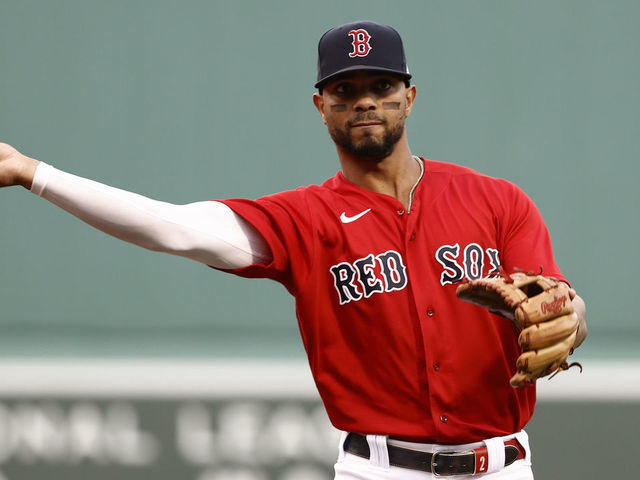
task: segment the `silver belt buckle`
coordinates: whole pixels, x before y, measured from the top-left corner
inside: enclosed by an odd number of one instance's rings
[[[432,475],[436,477],[442,477],[456,475],[458,474],[438,474],[435,470],[438,464],[436,460],[438,455],[445,454],[451,456],[459,456],[471,454],[475,452],[472,450],[468,450],[463,452],[453,452],[441,451],[432,453],[430,468]],[[473,475],[473,472],[470,474]]]
[[[435,477],[440,477],[441,475],[436,472],[435,468],[437,465],[436,459],[440,452],[435,452],[432,454],[430,467],[431,471],[431,474]]]

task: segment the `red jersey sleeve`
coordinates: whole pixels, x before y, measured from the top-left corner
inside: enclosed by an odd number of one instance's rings
[[[539,272],[541,267],[545,276],[551,276],[563,281],[566,281],[560,269],[554,259],[550,236],[547,228],[538,209],[531,199],[519,188],[515,185],[505,181],[508,187],[507,194],[507,201],[504,205],[505,209],[504,216],[505,220],[500,236],[501,245],[502,263],[506,271],[512,273],[516,268]]]
[[[293,294],[294,288],[292,265],[305,265],[312,256],[309,251],[309,233],[311,226],[311,220],[302,189],[290,191],[283,192],[253,200],[243,199],[228,199],[222,201],[255,228],[268,244],[272,257],[269,263],[251,265],[247,267],[235,270],[224,270],[235,275],[250,278],[268,278],[280,282]]]

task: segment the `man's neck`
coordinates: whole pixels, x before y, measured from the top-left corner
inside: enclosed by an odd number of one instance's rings
[[[398,200],[408,209],[410,201],[410,192],[420,177],[421,171],[420,165],[413,157],[406,142],[399,141],[392,153],[387,157],[379,161],[357,157],[338,151],[343,174],[347,180],[365,189],[394,197]]]

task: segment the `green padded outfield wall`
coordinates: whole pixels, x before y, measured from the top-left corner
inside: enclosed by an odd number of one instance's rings
[[[420,94],[407,128],[413,152],[434,159],[457,163],[516,182],[536,201],[550,229],[558,262],[588,303],[591,336],[581,355],[602,358],[638,355],[640,296],[632,291],[638,270],[640,142],[640,4],[634,0],[440,1],[167,1],[0,0],[0,139],[62,169],[163,200],[180,203],[212,198],[251,197],[320,181],[334,174],[338,165],[333,146],[312,104],[317,39],[329,27],[363,17],[394,25],[403,35],[410,67]],[[59,355],[302,356],[291,299],[282,287],[270,281],[236,279],[193,262],[141,250],[98,233],[19,187],[0,191],[0,350],[4,356]]]

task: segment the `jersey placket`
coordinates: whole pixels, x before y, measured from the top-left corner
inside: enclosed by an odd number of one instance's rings
[[[429,263],[426,238],[417,238],[428,234],[428,223],[422,214],[420,197],[416,196],[411,206],[411,210],[405,215],[405,223],[404,240],[410,289],[416,315],[417,330],[420,334],[416,344],[422,346],[422,351],[417,352],[421,395],[433,424],[433,432],[442,431],[449,419],[447,413],[438,400],[437,392],[444,373],[437,357],[437,346],[429,344],[433,339],[439,318],[434,300],[436,296],[430,297],[428,285],[431,284],[428,277]]]
[[[407,264],[407,273],[409,280],[409,294],[414,312],[413,318],[415,323],[416,341],[416,365],[421,401],[424,405],[428,405],[430,401],[426,355],[422,325],[422,310],[420,288],[420,282],[416,281],[419,276],[420,260],[419,244],[417,237],[417,225],[419,208],[420,204],[419,199],[414,197],[410,206],[410,210],[406,212],[398,210],[398,214],[402,217],[404,253]],[[437,426],[431,425],[426,428],[435,433]],[[432,419],[430,415],[424,417]]]

